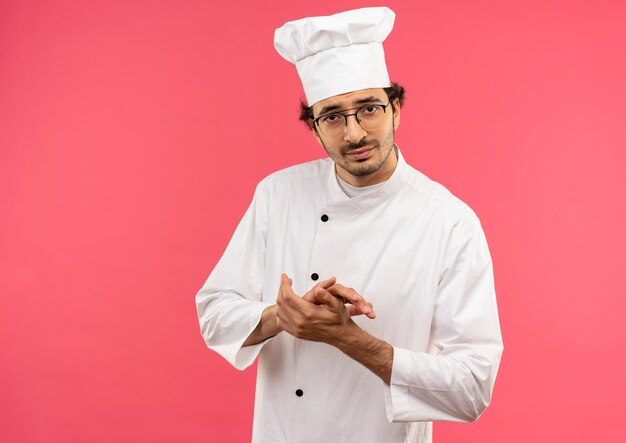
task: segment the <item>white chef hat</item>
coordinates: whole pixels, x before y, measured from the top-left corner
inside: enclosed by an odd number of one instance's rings
[[[328,16],[311,17],[288,22],[275,31],[274,44],[277,51],[282,57],[295,64],[302,83],[309,106],[328,97],[357,90],[370,88],[389,87],[390,83],[385,61],[382,43],[392,30],[396,14],[388,7],[372,7],[348,11]]]

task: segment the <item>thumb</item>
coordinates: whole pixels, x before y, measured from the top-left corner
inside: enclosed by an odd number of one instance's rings
[[[292,286],[293,282],[291,278],[285,273],[282,273],[281,276],[281,285],[283,285]]]

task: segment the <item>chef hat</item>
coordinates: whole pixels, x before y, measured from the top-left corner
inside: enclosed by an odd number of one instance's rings
[[[361,89],[390,87],[390,82],[386,67],[382,43],[391,31],[394,23],[395,13],[387,7],[372,7],[348,11],[328,16],[311,17],[288,22],[275,31],[274,44],[277,51],[282,57],[295,64],[302,83],[309,106],[319,101],[332,96]]]

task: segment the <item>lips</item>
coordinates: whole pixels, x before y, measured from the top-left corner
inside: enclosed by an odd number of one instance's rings
[[[345,155],[351,159],[356,160],[360,160],[368,158],[373,151],[374,147],[375,146],[371,146],[369,147],[359,148],[359,149],[348,151]]]

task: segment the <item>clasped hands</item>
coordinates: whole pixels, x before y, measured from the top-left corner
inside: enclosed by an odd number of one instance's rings
[[[352,321],[351,316],[364,315],[371,319],[376,317],[372,304],[368,302],[353,289],[337,283],[335,276],[317,284],[301,297],[294,293],[292,286],[292,281],[286,274],[282,274],[279,292],[277,297],[276,314],[277,327],[300,339],[324,342],[335,346],[348,334],[350,329],[359,327]]]

